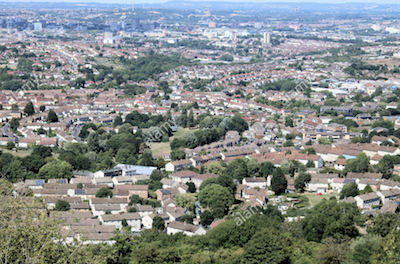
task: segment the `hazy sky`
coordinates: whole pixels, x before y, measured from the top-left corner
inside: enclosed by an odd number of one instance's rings
[[[329,3],[374,3],[383,5],[392,3],[393,4],[399,4],[398,0],[350,0],[352,1],[344,0],[309,0],[305,1],[301,0],[285,0],[281,1],[277,0],[253,0],[249,1],[237,0],[208,0],[201,3],[208,2],[242,2],[257,3],[280,2],[297,2],[295,3],[302,2]],[[141,0],[118,0],[114,1],[106,0],[46,0],[36,0],[26,1],[22,0],[21,2],[56,2],[79,3],[107,3],[111,5],[114,4],[137,4],[139,5],[145,3],[161,3],[168,2],[165,0],[149,0],[145,1]],[[1,2],[15,2],[15,0],[2,0]],[[191,0],[182,0],[185,1],[193,1]]]

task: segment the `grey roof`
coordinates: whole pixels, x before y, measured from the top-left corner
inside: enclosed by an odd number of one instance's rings
[[[139,214],[137,213],[126,213],[122,214],[115,214],[101,215],[101,218],[105,221],[122,221],[122,219],[131,220],[140,220],[141,218]]]

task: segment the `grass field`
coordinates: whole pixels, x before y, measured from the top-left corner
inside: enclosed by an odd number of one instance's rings
[[[8,150],[4,148],[2,149],[3,153],[9,153],[11,154],[22,158],[27,156],[31,154],[32,150],[18,150],[18,152],[13,152],[12,150]]]
[[[188,128],[180,128],[169,138],[169,142],[153,143],[150,148],[151,148],[153,155],[157,155],[161,153],[169,153],[171,152],[170,143],[175,137],[179,138],[183,136],[185,134],[189,132],[193,132],[199,130],[197,129],[192,129],[192,130]]]
[[[171,153],[170,142],[162,142],[160,143],[153,143],[150,148],[151,148],[152,152],[153,155],[157,155],[161,153]]]
[[[329,200],[330,197],[338,195],[334,193],[332,194],[315,195],[317,194],[315,193],[308,193],[306,194],[301,194],[301,196],[306,196],[309,200],[310,206],[314,206],[320,202],[321,200],[325,198],[325,199]]]

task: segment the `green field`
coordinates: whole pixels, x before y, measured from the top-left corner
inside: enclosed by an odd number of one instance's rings
[[[27,156],[31,154],[32,150],[18,150],[18,152],[13,152],[12,150],[8,150],[4,148],[2,149],[3,153],[9,153],[11,154],[22,158]]]
[[[152,151],[153,155],[157,155],[161,153],[169,153],[171,152],[170,143],[175,137],[181,137],[185,134],[190,131],[191,132],[197,131],[199,129],[180,128],[169,138],[169,142],[153,143],[152,144],[150,147]]]
[[[338,195],[336,193],[330,194],[317,195],[316,193],[307,193],[305,194],[299,194],[302,196],[306,196],[309,200],[310,206],[314,206],[320,202],[321,200],[325,198],[325,199],[329,200],[330,197]]]

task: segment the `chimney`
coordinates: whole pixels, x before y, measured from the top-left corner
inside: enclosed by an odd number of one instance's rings
[[[184,223],[184,226],[186,226],[186,220]]]
[[[96,225],[92,224],[92,228],[96,227],[94,226]]]
[[[110,200],[110,196],[108,196],[108,200]]]
[[[120,215],[121,215],[121,212],[117,213]]]

